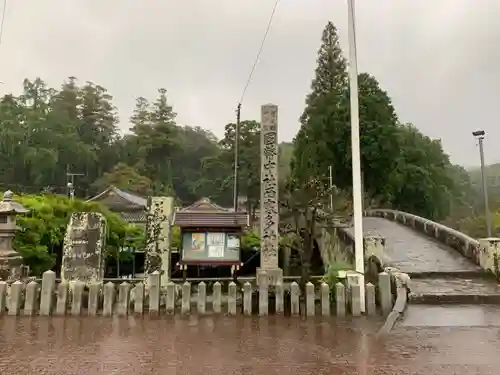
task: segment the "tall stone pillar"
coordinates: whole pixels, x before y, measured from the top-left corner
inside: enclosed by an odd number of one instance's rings
[[[271,285],[275,285],[283,280],[283,271],[279,267],[278,259],[279,249],[279,206],[278,181],[278,106],[271,104],[261,106],[261,176],[260,221],[261,253],[260,251],[261,266],[257,271],[257,283],[260,285],[264,283]]]
[[[161,275],[161,285],[166,285],[170,279],[170,269],[171,237],[172,223],[174,211],[174,197],[151,197],[150,199],[147,229],[146,252],[146,274],[150,274],[157,270]]]

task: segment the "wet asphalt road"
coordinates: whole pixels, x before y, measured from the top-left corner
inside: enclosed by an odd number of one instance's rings
[[[410,306],[403,319],[387,337],[377,338],[375,334],[384,319],[321,320],[272,317],[262,319],[226,318],[153,319],[59,318],[21,318],[3,317],[0,321],[0,375],[55,375],[102,374],[139,375],[143,374],[180,375],[251,375],[317,375],[352,374],[375,375],[388,374],[435,375],[498,375],[500,371],[500,308],[492,306]],[[384,219],[365,218],[365,231],[380,234],[386,238],[388,263],[408,272],[425,272],[474,271],[478,268],[452,250],[410,229]],[[446,289],[450,284],[439,286]]]
[[[466,374],[497,375],[500,364],[500,328],[495,326],[455,327],[399,326],[387,338],[377,339],[375,333],[382,323],[363,319],[320,321],[285,318],[248,319],[230,318],[177,319],[173,320],[81,318],[45,319],[13,318],[7,317],[0,320],[0,375],[75,375],[79,374],[162,375],[251,375],[307,375],[362,374],[366,375],[393,374],[431,375]]]

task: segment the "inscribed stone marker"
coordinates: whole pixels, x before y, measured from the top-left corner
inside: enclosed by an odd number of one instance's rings
[[[260,146],[261,154],[261,208],[260,213],[261,257],[261,267],[257,272],[257,280],[258,284],[265,283],[271,285],[275,285],[282,280],[283,273],[278,264],[279,228],[279,207],[278,184],[278,138],[277,134],[278,120],[278,106],[271,104],[261,106],[261,142]],[[262,279],[266,276],[266,280]]]
[[[105,246],[106,226],[106,220],[102,214],[94,212],[74,212],[71,217],[64,240],[62,267],[61,276],[63,280],[68,281],[78,280],[87,284],[91,282],[101,282],[104,274],[104,263],[103,250]]]

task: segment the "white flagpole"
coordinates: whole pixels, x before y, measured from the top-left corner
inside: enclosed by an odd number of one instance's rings
[[[353,196],[354,220],[355,254],[355,269],[359,274],[359,280],[361,287],[361,311],[365,312],[365,292],[364,269],[364,255],[362,205],[361,171],[360,148],[359,111],[357,57],[356,46],[354,0],[347,0],[348,6],[348,29],[349,51],[349,69],[350,91],[351,134],[352,164]]]

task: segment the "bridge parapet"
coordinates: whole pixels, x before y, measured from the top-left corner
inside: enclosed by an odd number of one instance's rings
[[[500,277],[500,239],[496,238],[491,238],[478,240],[447,226],[413,214],[396,210],[386,209],[373,209],[365,211],[365,216],[375,217],[379,217],[400,223],[433,238],[442,243],[456,250],[465,257],[469,259],[482,268]]]
[[[329,265],[341,261],[347,262],[353,264],[355,263],[355,248],[354,246],[355,240],[352,227],[337,227],[330,230],[323,229],[321,239],[319,245],[325,265]],[[380,272],[382,272],[384,266],[383,262],[385,250],[385,245],[386,241],[384,237],[373,234],[364,234],[364,257],[368,267],[367,271],[375,277]]]

